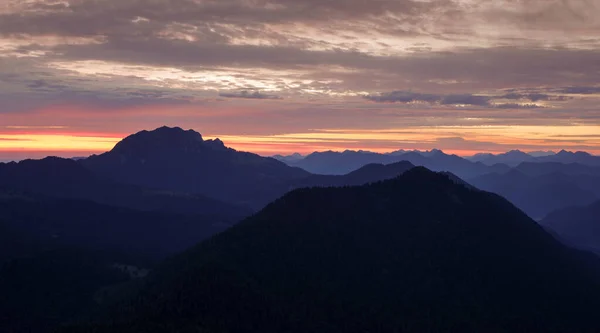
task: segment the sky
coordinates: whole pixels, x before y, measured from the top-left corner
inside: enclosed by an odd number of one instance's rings
[[[600,0],[151,0],[0,0],[0,161],[49,155],[81,156],[110,150],[118,140],[136,131],[168,125],[197,130],[206,138],[219,137],[232,148],[266,154],[353,149],[380,151],[436,148],[461,155],[484,152],[555,150],[584,150],[600,155]]]

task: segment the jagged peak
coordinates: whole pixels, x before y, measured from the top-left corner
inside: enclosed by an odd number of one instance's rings
[[[556,154],[558,155],[570,155],[574,153],[570,151],[566,151],[565,149],[563,149]]]
[[[216,139],[208,140],[204,141],[205,144],[214,149],[220,150],[227,149],[223,141],[218,138],[214,138]]]
[[[193,145],[199,143],[203,143],[204,141],[201,134],[193,130],[184,130],[179,127],[173,127],[163,126],[150,131],[146,130],[140,131],[127,137],[122,140],[114,147],[112,151],[119,152],[123,152],[144,150],[166,148],[182,148],[187,149],[189,145]]]

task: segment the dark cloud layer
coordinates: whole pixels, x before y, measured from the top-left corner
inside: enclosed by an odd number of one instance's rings
[[[219,93],[219,97],[234,98],[255,99],[280,99],[282,98],[276,95],[272,95],[261,93],[257,91],[253,92],[247,91],[241,91],[239,92],[223,92]]]
[[[575,86],[573,87],[567,87],[559,89],[558,88],[558,92],[566,94],[600,94],[600,87],[596,86]]]
[[[458,94],[442,95],[419,93],[403,91],[392,91],[394,92],[383,93],[372,95],[366,95],[364,98],[371,101],[381,103],[411,103],[416,102],[443,105],[461,105],[498,108],[505,109],[518,109],[541,108],[542,106],[532,103],[494,103],[494,99],[507,99],[520,100],[525,99],[533,102],[538,101],[547,101],[555,98],[548,95],[542,94],[520,94],[514,93],[498,96],[463,94]]]

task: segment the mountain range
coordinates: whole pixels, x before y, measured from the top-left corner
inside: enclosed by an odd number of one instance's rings
[[[424,166],[433,170],[443,168],[465,178],[472,178],[490,172],[499,172],[510,167],[515,167],[523,163],[558,163],[567,164],[576,163],[587,166],[600,167],[600,156],[595,156],[585,152],[572,152],[563,150],[558,153],[548,152],[536,152],[526,153],[518,150],[514,150],[500,154],[480,153],[470,157],[460,157],[456,155],[449,155],[438,149],[434,149],[430,151],[414,151],[400,150],[384,154],[366,151],[358,151],[348,150],[341,152],[328,151],[324,152],[315,152],[303,157],[298,154],[287,156],[277,155],[273,157],[293,166],[298,166],[310,172],[320,174],[344,174],[371,163],[379,163],[386,164],[404,160],[409,161],[416,165]],[[483,166],[492,167],[490,169]]]
[[[361,332],[368,331],[401,332],[586,332],[600,323],[594,309],[600,305],[600,282],[598,257],[564,247],[540,226],[503,198],[459,184],[447,176],[417,167],[394,179],[356,187],[299,189],[289,193],[225,232],[168,261],[149,277],[145,288],[110,317],[110,323],[70,327],[63,332]]]
[[[0,332],[49,332],[68,322],[65,332],[142,332],[365,331],[478,331],[495,332],[530,331],[582,331],[597,324],[590,312],[598,298],[599,265],[594,256],[560,245],[598,252],[598,201],[600,197],[600,167],[593,164],[594,156],[578,153],[534,153],[518,164],[519,151],[501,156],[507,164],[473,161],[437,150],[423,152],[402,150],[385,154],[357,151],[315,153],[310,155],[269,158],[228,148],[218,139],[206,140],[196,131],[164,127],[130,135],[105,154],[77,159],[48,158],[0,164],[0,295]],[[73,325],[96,320],[97,324]]]
[[[273,158],[268,158],[228,148],[218,139],[205,141],[200,133],[179,128],[162,127],[152,131],[142,131],[125,138],[110,151],[100,155],[77,160],[54,158],[0,164],[0,187],[41,194],[52,197],[88,200],[104,204],[137,209],[183,214],[192,214],[236,221],[263,207],[287,192],[298,187],[359,185],[367,182],[387,179],[398,174],[398,170],[385,172],[383,166],[403,162],[441,172],[449,172],[479,188],[503,195],[534,218],[539,220],[554,210],[576,205],[584,205],[600,199],[600,166],[580,163],[544,162],[550,160],[593,162],[597,157],[579,152],[539,153],[534,156],[518,151],[497,155],[477,156],[481,161],[475,162],[434,149],[426,152],[401,150],[385,154],[357,151],[313,153],[303,158],[298,154],[286,157],[288,165]],[[509,163],[488,165],[491,157]],[[518,160],[528,160],[512,167]]]

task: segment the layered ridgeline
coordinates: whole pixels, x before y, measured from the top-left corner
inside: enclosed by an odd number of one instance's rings
[[[137,283],[139,277],[158,260],[187,248],[229,227],[251,211],[204,195],[123,183],[89,170],[82,164],[69,159],[48,158],[40,160],[29,160],[18,163],[0,164],[0,296],[0,332],[50,332],[58,325],[85,319],[106,305],[127,295]],[[333,186],[356,185],[394,177],[413,167],[411,163],[401,162],[389,165],[369,165],[345,176],[321,176],[307,174],[303,177],[282,178],[284,186],[272,188],[256,187],[257,194],[268,189],[269,196],[280,197],[287,189],[309,186]],[[158,171],[155,177],[162,177]]]
[[[112,315],[112,324],[71,327],[64,332],[442,332],[592,332],[600,323],[596,310],[600,303],[600,281],[597,258],[563,246],[523,213],[501,197],[466,186],[451,177],[421,168],[414,168],[395,179],[358,187],[299,189],[288,194],[269,205],[265,209],[223,233],[172,259],[148,279],[146,289],[118,314]]]
[[[558,210],[550,214],[539,223],[554,233],[562,241],[573,246],[600,254],[600,200],[592,204],[584,206],[576,206]]]
[[[365,151],[353,151],[349,150],[342,152],[335,152],[331,151],[323,152],[316,152],[298,160],[292,160],[284,159],[289,165],[297,166],[316,174],[322,174],[341,175],[355,170],[365,165],[374,163],[387,164],[403,161],[407,161],[418,166],[423,166],[435,171],[446,171],[451,172],[463,178],[468,178],[477,176],[492,172],[504,172],[508,170],[509,166],[500,164],[492,166],[485,165],[479,162],[473,162],[455,155],[446,154],[440,150],[434,149],[435,150],[425,152],[411,151],[399,151],[387,154],[383,154]]]
[[[563,150],[557,153],[551,151],[543,152],[545,151],[528,153],[517,150],[513,150],[508,152],[500,154],[477,154],[471,157],[468,157],[469,160],[476,162],[480,162],[487,165],[492,165],[500,163],[509,165],[510,166],[516,166],[522,163],[530,162],[533,163],[557,163],[570,164],[575,163],[592,166],[600,166],[600,156],[595,156],[588,153],[580,151],[574,152]]]
[[[548,152],[537,152],[527,153],[516,150],[497,155],[485,153],[463,158],[456,155],[447,154],[440,150],[434,149],[430,151],[410,151],[400,150],[385,154],[366,151],[357,151],[347,150],[343,152],[326,151],[312,153],[304,157],[297,154],[286,156],[277,155],[273,157],[293,166],[297,166],[314,173],[323,174],[344,174],[370,163],[378,163],[387,164],[405,160],[419,166],[424,166],[432,170],[452,172],[463,178],[469,178],[492,172],[504,172],[523,163],[545,163],[578,164],[590,167],[600,167],[600,156],[594,156],[585,152],[571,152],[562,150],[558,153]]]
[[[66,199],[90,200],[98,203],[141,210],[166,212],[224,218],[231,220],[236,220],[246,216],[252,211],[248,208],[231,204],[196,193],[189,193],[173,190],[139,186],[120,182],[104,177],[86,168],[78,162],[68,159],[53,157],[49,157],[39,160],[27,160],[16,163],[0,164],[0,189],[31,193]]]

